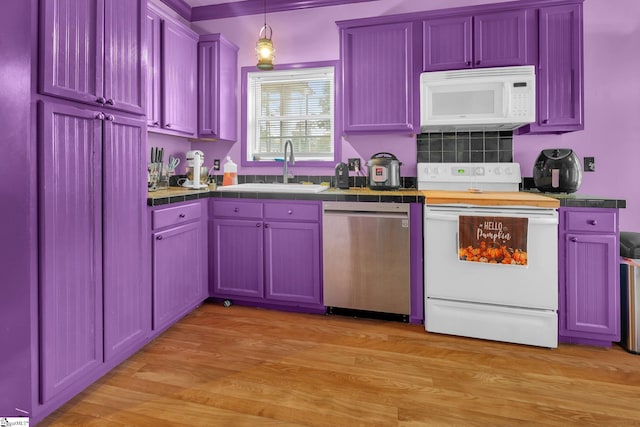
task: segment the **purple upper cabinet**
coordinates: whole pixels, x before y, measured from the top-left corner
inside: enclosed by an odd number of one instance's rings
[[[583,48],[582,3],[540,8],[539,15],[539,66],[537,71],[538,75],[538,108],[537,122],[527,129],[530,133],[565,132],[580,130],[584,129],[583,116]]]
[[[39,308],[40,330],[40,402],[44,403],[71,386],[84,380],[85,376],[97,369],[103,363],[102,278],[102,180],[101,176],[102,122],[93,111],[55,103],[40,104],[39,179],[40,259]]]
[[[42,21],[40,35],[40,62],[43,69],[40,75],[40,89],[42,93],[98,105],[104,100],[103,89],[102,47],[104,34],[103,23],[104,10],[99,9],[97,0],[54,0],[41,2],[41,11]]]
[[[561,342],[580,343],[607,346],[620,339],[620,321],[618,216],[618,209],[560,208],[559,268],[559,338]]]
[[[43,70],[40,76],[40,91],[46,94],[143,115],[143,93],[141,49],[144,2],[139,1],[123,2],[111,0],[52,0],[42,2],[42,23],[40,35],[40,54]]]
[[[150,330],[150,309],[151,287],[144,267],[148,248],[144,243],[146,239],[146,211],[145,200],[147,195],[145,170],[146,152],[146,125],[142,119],[135,120],[119,116],[107,116],[104,123],[103,162],[106,166],[103,171],[103,226],[102,230],[103,248],[104,328],[105,360],[109,361],[115,356],[140,345],[148,335]]]
[[[457,16],[453,17],[430,19],[423,21],[423,71],[434,71],[470,68],[473,64],[473,55],[472,32],[473,24],[472,17],[468,16]]]
[[[340,42],[343,82],[343,130],[345,134],[354,133],[413,133],[418,126],[417,101],[414,105],[414,95],[419,69],[415,69],[417,55],[414,49],[420,44],[415,41],[414,24],[409,22],[352,27],[343,27],[340,31]]]
[[[162,88],[163,92],[162,103],[162,120],[161,124],[163,128],[188,136],[196,136],[197,118],[196,112],[197,104],[197,47],[198,37],[196,33],[183,26],[168,20],[163,20],[162,25]]]
[[[219,34],[200,36],[198,47],[198,136],[201,138],[231,141],[237,141],[237,56],[238,48]]]
[[[457,16],[428,19],[423,21],[423,71],[433,71],[455,69],[524,65],[528,63],[527,51],[528,25],[528,11],[523,9],[483,14]]]
[[[144,55],[146,67],[146,106],[147,126],[156,128],[160,127],[161,101],[161,82],[160,78],[161,62],[161,19],[159,15],[150,10],[147,10],[145,25],[146,34],[145,41]]]
[[[527,64],[527,9],[522,9],[474,16],[474,67],[482,67],[514,66]]]
[[[134,1],[104,0],[104,92],[105,104],[119,110],[135,113],[141,115],[145,113],[144,100],[142,62],[142,45],[146,12],[146,1]]]

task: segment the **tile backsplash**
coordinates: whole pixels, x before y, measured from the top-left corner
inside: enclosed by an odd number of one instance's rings
[[[478,163],[489,162],[513,162],[513,131],[476,131],[470,132],[425,133],[417,135],[417,159],[418,163],[429,162],[435,163],[464,162]]]

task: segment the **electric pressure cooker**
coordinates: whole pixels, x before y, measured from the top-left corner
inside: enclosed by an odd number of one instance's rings
[[[385,152],[381,152],[373,155],[367,163],[368,171],[368,185],[370,189],[383,190],[390,190],[400,188],[400,167],[402,164],[393,154]]]
[[[581,184],[582,176],[582,170],[579,159],[573,150],[569,149],[546,149],[541,152],[534,165],[533,173],[534,183],[539,190],[544,192],[559,193],[569,193],[576,192]]]

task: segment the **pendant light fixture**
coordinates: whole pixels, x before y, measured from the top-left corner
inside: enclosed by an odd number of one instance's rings
[[[273,31],[271,27],[266,24],[266,0],[264,0],[264,24],[261,29],[259,35],[259,39],[256,45],[256,53],[258,62],[256,67],[261,70],[273,70],[274,66],[275,51],[272,40],[271,41]]]

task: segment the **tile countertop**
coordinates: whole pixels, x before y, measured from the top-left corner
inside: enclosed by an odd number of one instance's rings
[[[404,189],[384,191],[366,188],[354,187],[344,190],[331,188],[323,192],[302,194],[298,193],[234,192],[220,192],[208,189],[196,190],[179,187],[169,188],[148,193],[147,206],[157,206],[210,197],[219,198],[272,199],[305,200],[382,202],[443,204],[448,203],[463,203],[487,205],[523,205],[549,207],[626,208],[625,200],[573,193],[543,193],[536,190],[532,190],[517,192],[485,192],[477,193],[456,191],[450,192],[433,190],[423,191],[412,189]]]
[[[622,199],[618,199],[578,193],[543,193],[536,189],[525,190],[526,193],[541,195],[557,199],[560,203],[560,207],[576,207],[599,208],[626,208],[626,200]]]
[[[372,190],[366,187],[354,187],[347,189],[330,188],[325,191],[317,193],[280,193],[258,192],[232,192],[228,191],[222,192],[207,189],[196,190],[179,187],[169,187],[169,188],[148,193],[147,206],[156,206],[210,197],[221,198],[265,199],[303,200],[342,201],[413,203],[424,203],[424,193],[415,189],[381,190]]]

